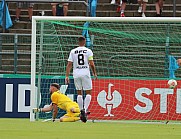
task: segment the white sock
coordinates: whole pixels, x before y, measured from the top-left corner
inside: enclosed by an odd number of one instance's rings
[[[82,95],[78,95],[77,98],[77,102],[79,106],[79,107],[82,111],[83,107],[83,100]]]
[[[124,10],[121,10],[121,14],[124,13]]]
[[[122,4],[122,0],[120,0],[120,7]]]
[[[88,94],[87,94],[84,101],[84,105],[85,113],[87,111],[91,101],[92,96]]]

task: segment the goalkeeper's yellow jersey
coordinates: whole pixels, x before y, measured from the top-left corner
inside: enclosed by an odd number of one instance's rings
[[[76,103],[74,102],[70,99],[70,98],[63,94],[59,91],[55,91],[57,92],[53,92],[51,96],[51,99],[52,103],[56,104],[58,107],[64,110],[66,110],[67,107],[73,103]]]

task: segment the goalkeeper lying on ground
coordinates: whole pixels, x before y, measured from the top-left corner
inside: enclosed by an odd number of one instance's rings
[[[60,117],[60,122],[72,122],[80,120],[83,122],[86,122],[87,120],[86,115],[84,110],[81,110],[81,112],[77,103],[72,101],[70,98],[63,94],[59,91],[60,87],[59,84],[55,83],[54,83],[50,85],[50,89],[51,99],[52,102],[49,107],[43,108],[34,108],[33,111],[34,113],[39,112],[48,112],[53,110],[53,114],[52,118],[53,122],[54,122],[57,115],[58,110],[58,106],[61,109],[66,111],[67,112],[64,116]]]

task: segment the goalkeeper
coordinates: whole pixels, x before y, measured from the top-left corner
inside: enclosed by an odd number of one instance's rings
[[[34,108],[33,111],[34,113],[39,112],[48,112],[53,110],[53,113],[52,118],[53,122],[55,121],[58,111],[58,106],[61,109],[66,111],[67,112],[64,116],[60,117],[60,122],[74,122],[80,120],[83,122],[86,122],[87,120],[86,116],[84,111],[80,111],[79,107],[77,103],[72,101],[70,98],[63,94],[59,91],[60,87],[59,84],[55,83],[52,83],[50,86],[51,102],[52,100],[52,102],[49,107],[43,108],[37,109],[39,108]]]

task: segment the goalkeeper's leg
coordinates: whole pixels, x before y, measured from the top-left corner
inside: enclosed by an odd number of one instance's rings
[[[64,115],[64,116],[60,118],[60,122],[74,122],[80,120],[80,111],[79,107],[77,103],[74,102],[72,103],[67,106],[67,114]]]
[[[79,118],[80,114],[80,110],[78,110],[78,112],[67,111],[69,112],[60,118],[60,122],[74,122],[80,120],[80,116]]]
[[[78,117],[74,117],[64,116],[60,118],[60,122],[74,122],[80,120],[80,118]]]

